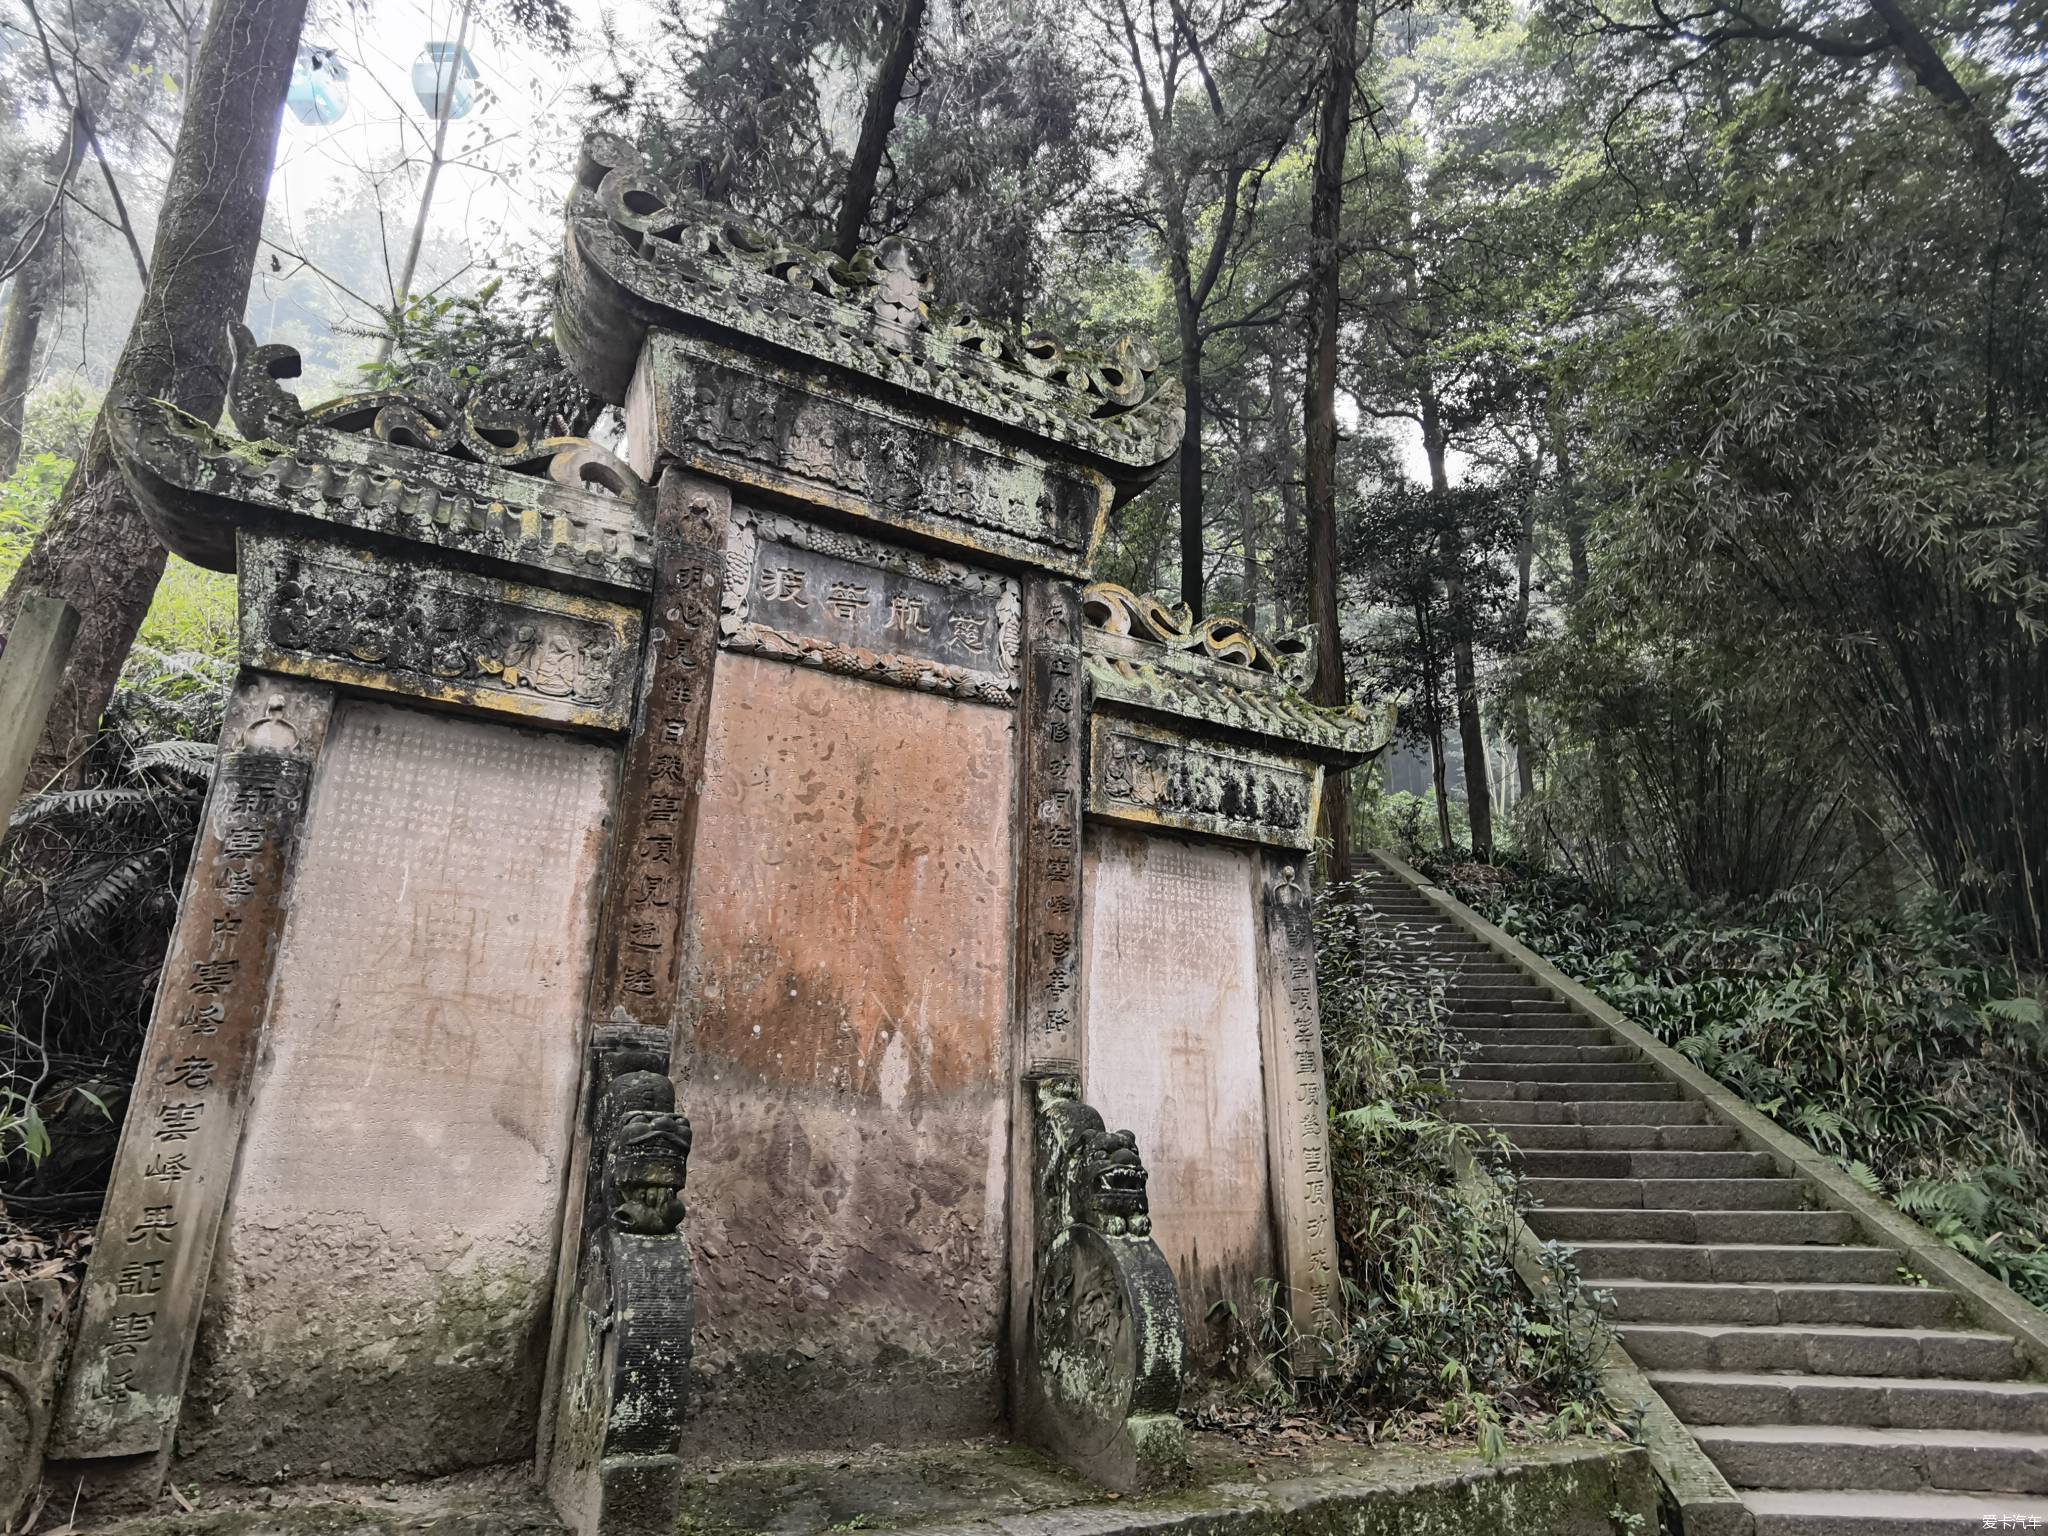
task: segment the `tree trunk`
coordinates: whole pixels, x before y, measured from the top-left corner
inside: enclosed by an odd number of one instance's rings
[[[1269,403],[1275,470],[1280,511],[1279,548],[1287,552],[1285,559],[1290,559],[1303,542],[1303,522],[1293,424],[1288,408],[1288,393],[1283,348],[1275,346],[1269,354]],[[1275,631],[1286,632],[1306,621],[1306,593],[1292,593],[1277,586],[1273,595]]]
[[[243,312],[262,225],[283,104],[305,11],[305,0],[217,0],[185,92],[186,106],[161,207],[148,284],[108,390],[108,400],[161,397],[210,423],[220,416],[232,371],[227,326]],[[68,600],[82,614],[78,643],[29,774],[34,789],[67,774],[89,745],[161,574],[166,555],[123,482],[113,459],[104,410],[47,526],[0,602],[0,626],[9,625],[23,598],[36,592]]]
[[[1586,521],[1576,482],[1564,404],[1553,392],[1548,413],[1551,447],[1569,559],[1569,601],[1575,603],[1584,595],[1590,582],[1590,571]]]
[[[1206,563],[1202,442],[1205,406],[1203,386],[1203,340],[1191,299],[1182,304],[1180,318],[1181,340],[1180,378],[1185,394],[1184,428],[1178,459],[1181,600],[1196,620],[1204,616]]]
[[[1452,626],[1455,705],[1464,757],[1463,774],[1474,858],[1490,861],[1493,849],[1490,783],[1478,694],[1472,628],[1459,571],[1463,563],[1462,530],[1447,530],[1446,566],[1451,572],[1448,595]],[[1430,470],[1432,491],[1440,496],[1448,492],[1447,442],[1441,421],[1441,406],[1432,384],[1424,383],[1421,403],[1424,443]]]
[[[1328,708],[1348,702],[1341,628],[1336,500],[1338,425],[1335,406],[1341,273],[1340,244],[1344,175],[1357,66],[1357,0],[1336,0],[1324,13],[1329,32],[1311,185],[1307,370],[1303,396],[1310,611],[1318,645],[1311,700]],[[1343,774],[1329,773],[1322,803],[1322,834],[1330,843],[1332,868],[1339,879],[1349,874],[1349,793]]]
[[[1248,628],[1258,631],[1258,610],[1261,588],[1258,548],[1258,496],[1246,494],[1239,497],[1239,534],[1241,546],[1241,619]],[[1257,450],[1253,420],[1248,413],[1241,416],[1238,449],[1240,462],[1250,462]]]
[[[22,450],[26,399],[34,386],[40,328],[47,306],[61,286],[61,242],[51,230],[27,253],[13,280],[4,327],[0,327],[0,478],[11,476],[19,465]]]
[[[835,227],[834,249],[841,258],[850,258],[859,247],[862,230],[871,209],[888,140],[920,39],[926,0],[905,0],[887,53],[869,92],[859,137]]]
[[[1532,492],[1525,496],[1517,552],[1517,589],[1514,635],[1518,646],[1527,646],[1530,615],[1536,528],[1536,496]],[[1518,689],[1512,701],[1510,715],[1516,758],[1516,785],[1518,800],[1533,795],[1533,745],[1528,702],[1525,694]]]

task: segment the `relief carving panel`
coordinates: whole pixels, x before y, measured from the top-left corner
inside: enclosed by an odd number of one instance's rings
[[[361,550],[244,534],[242,568],[243,661],[253,667],[499,711],[536,721],[623,731],[637,671],[641,617],[625,606],[397,560]]]
[[[1288,848],[1312,846],[1321,770],[1313,765],[1225,743],[1194,739],[1170,730],[1099,715],[1092,720],[1089,811],[1092,816]]]
[[[636,461],[646,463],[656,443],[707,474],[924,532],[970,548],[1028,560],[1070,575],[1084,575],[1108,508],[1108,482],[1073,468],[1057,469],[968,430],[942,432],[867,398],[857,400],[824,394],[816,378],[729,353],[710,355],[700,346],[670,335],[655,335],[648,344],[628,402],[629,419],[653,408],[654,422],[633,434]]]

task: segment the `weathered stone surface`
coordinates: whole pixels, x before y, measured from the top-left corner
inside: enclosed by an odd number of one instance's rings
[[[1020,602],[1015,580],[776,514],[741,506],[731,514],[720,628],[727,647],[929,692],[1008,706],[1017,690]]]
[[[521,1456],[532,1448],[562,1188],[581,1061],[580,1029],[615,752],[572,739],[360,702],[339,712],[319,773],[272,997],[266,1066],[255,1091],[180,1439],[181,1454],[199,1474],[260,1479],[326,1464],[345,1477],[429,1473]]]
[[[686,1015],[676,1061],[696,1131],[690,1225],[698,1259],[697,1369],[703,1405],[689,1448],[707,1453],[853,1443],[990,1428],[997,1416],[1007,1183],[1013,713],[729,652],[719,658],[690,912],[697,1014]]]
[[[1154,1236],[1172,1265],[1198,1353],[1213,1364],[1227,1344],[1234,1326],[1249,1326],[1258,1314],[1255,1281],[1276,1274],[1260,1044],[1259,939],[1254,921],[1254,856],[1247,851],[1098,826],[1088,831],[1083,938],[1086,974],[1083,1092],[1113,1127],[1133,1129],[1150,1167]],[[1208,1315],[1217,1301],[1236,1306],[1241,1324]]]
[[[0,1528],[13,1530],[16,1517],[36,1485],[41,1470],[59,1372],[69,1345],[68,1312],[63,1288],[56,1279],[0,1281]]]
[[[1028,1356],[1016,1364],[1026,1382],[1020,1428],[1085,1474],[1122,1491],[1151,1491],[1181,1481],[1187,1470],[1185,1431],[1178,1417],[1187,1336],[1174,1277],[1151,1234],[1147,1173],[1132,1132],[1108,1129],[1098,1111],[1080,1101],[1073,1078],[1046,1077],[1034,1083],[1032,1172],[1036,1232],[1034,1281],[1029,1297]]]
[[[367,537],[433,548],[456,561],[504,574],[523,569],[544,573],[553,585],[594,592],[646,590],[650,572],[649,501],[577,478],[570,485],[447,456],[404,441],[307,425],[288,444],[272,439],[242,440],[208,427],[159,401],[113,407],[108,417],[119,464],[159,536],[173,551],[209,569],[234,570],[236,532],[246,526],[323,538]]]
[[[732,484],[908,531],[977,554],[1025,562],[1084,577],[1104,530],[1113,493],[1111,481],[1097,470],[1061,463],[984,433],[949,424],[940,430],[865,390],[851,389],[816,370],[786,367],[664,332],[648,339],[626,398],[630,448],[637,465],[649,470],[661,453]]]
[[[730,210],[690,204],[654,176],[630,142],[603,133],[587,136],[568,210],[568,248],[556,330],[560,347],[592,389],[610,400],[621,400],[648,327],[745,345],[755,351],[842,370],[921,406],[1026,433],[1115,475],[1129,492],[1147,481],[1178,447],[1182,416],[1179,389],[1150,345],[1130,338],[1102,350],[1071,347],[1044,331],[1022,335],[970,315],[934,316],[928,303],[933,277],[916,247],[894,238],[847,261],[795,248],[733,219]]]
[[[1314,918],[1306,868],[1290,856],[1267,851],[1258,860],[1262,1052],[1264,1056],[1270,1177],[1274,1198],[1281,1290],[1276,1299],[1294,1329],[1296,1368],[1313,1368],[1321,1353],[1320,1340],[1337,1332],[1342,1321],[1329,1134],[1329,1110],[1316,975]]]
[[[680,1488],[680,1451],[688,1405],[694,1299],[691,1257],[681,1223],[692,1128],[677,1111],[667,1052],[638,1044],[635,1031],[605,1031],[594,1042],[586,1134],[590,1140],[576,1297],[558,1325],[566,1333],[555,1398],[547,1407],[555,1423],[545,1472],[554,1503],[577,1533],[668,1532],[675,1526]]]
[[[1190,738],[1182,732],[1099,716],[1092,723],[1088,812],[1094,818],[1303,850],[1313,843],[1322,770],[1316,765],[1224,742]]]
[[[85,1284],[80,1335],[52,1438],[54,1455],[91,1458],[147,1456],[160,1475],[177,1418],[258,1063],[286,895],[302,832],[311,775],[328,731],[334,695],[326,687],[243,673],[229,702],[217,765],[151,1017]]]
[[[630,710],[643,622],[638,611],[619,604],[521,586],[376,552],[247,534],[241,560],[242,652],[247,666],[516,716],[524,721],[622,731]]]

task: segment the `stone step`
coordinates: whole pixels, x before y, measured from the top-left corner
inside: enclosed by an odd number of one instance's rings
[[[1740,1487],[1797,1489],[1922,1490],[2048,1494],[2048,1435],[1967,1430],[1766,1425],[1699,1427],[1694,1438],[1732,1483]]]
[[[1656,1179],[1675,1178],[1762,1178],[1775,1176],[1776,1166],[1768,1154],[1734,1151],[1528,1150],[1523,1151],[1518,1161],[1526,1176],[1555,1177]]]
[[[1530,1178],[1524,1186],[1531,1198],[1551,1204],[1573,1207],[1663,1209],[1687,1211],[1762,1211],[1803,1209],[1807,1200],[1807,1188],[1799,1180],[1771,1178],[1734,1179]]]
[[[2041,1522],[2037,1528],[2048,1529],[2048,1499],[2016,1495],[1856,1490],[1745,1491],[1742,1498],[1755,1518],[1754,1536],[1960,1536],[1986,1529],[2025,1529],[2027,1520]]]
[[[1476,1050],[1482,1047],[1505,1047],[1530,1050],[1556,1046],[1630,1050],[1634,1048],[1612,1046],[1610,1032],[1598,1027],[1549,1026],[1545,1025],[1467,1026],[1462,1018],[1456,1027],[1461,1038]]]
[[[1681,1096],[1676,1084],[1659,1081],[1605,1083],[1551,1079],[1516,1081],[1490,1078],[1460,1082],[1460,1094],[1468,1099],[1557,1101],[1570,1102],[1675,1100]]]
[[[1671,1371],[1651,1374],[1651,1383],[1681,1420],[1695,1424],[1859,1425],[1898,1429],[1943,1429],[2048,1434],[2048,1384],[2014,1381],[1972,1381],[1855,1376]]]
[[[1680,1151],[1722,1151],[1734,1149],[1739,1141],[1733,1128],[1717,1125],[1632,1125],[1596,1126],[1566,1124],[1503,1124],[1498,1127],[1518,1151],[1578,1150],[1595,1151],[1661,1150]]]
[[[1462,995],[1453,987],[1447,991],[1446,1000],[1460,1023],[1470,1021],[1476,1028],[1486,1021],[1497,1021],[1510,1025],[1522,1023],[1554,1026],[1581,1017],[1569,1004],[1537,993],[1530,993],[1504,998],[1471,997]]]
[[[1480,1002],[1488,1001],[1511,1005],[1517,1005],[1525,1001],[1551,1001],[1549,994],[1532,980],[1524,980],[1518,983],[1501,983],[1452,981],[1447,992],[1456,1001]]]
[[[1843,1245],[1855,1240],[1855,1221],[1845,1212],[1824,1210],[1760,1211],[1667,1210],[1559,1207],[1531,1211],[1525,1220],[1539,1238],[1569,1243],[1592,1241],[1703,1244],[1748,1242],[1776,1245],[1804,1244]]]
[[[1481,1030],[1507,1030],[1529,1035],[1561,1028],[1583,1029],[1593,1027],[1581,1016],[1574,1013],[1548,1010],[1495,1010],[1490,1008],[1474,1009],[1459,1007],[1451,1010],[1454,1026],[1464,1035]]]
[[[1892,1284],[1805,1284],[1793,1282],[1695,1283],[1634,1278],[1601,1280],[1599,1288],[1612,1297],[1603,1309],[1620,1321],[1659,1323],[1702,1323],[1764,1326],[1810,1324],[1881,1328],[1938,1329],[1957,1321],[1954,1296],[1943,1290]]]
[[[1546,1041],[1530,1043],[1512,1041],[1472,1040],[1468,1034],[1468,1061],[1520,1066],[1544,1063],[1575,1064],[1639,1064],[1639,1057],[1631,1047],[1608,1044]],[[1564,1033],[1550,1030],[1529,1030],[1531,1034]],[[1499,1035],[1507,1031],[1491,1031]]]
[[[1646,1371],[1802,1372],[1811,1374],[1904,1377],[1944,1377],[1971,1380],[2010,1380],[2021,1372],[2021,1359],[2010,1337],[1971,1330],[1876,1328],[1817,1325],[1750,1326],[1701,1324],[1616,1323],[1615,1331],[1628,1355]]]
[[[1711,1123],[1703,1103],[1683,1099],[1608,1101],[1545,1100],[1524,1098],[1466,1096],[1446,1107],[1447,1118],[1478,1124],[1498,1124],[1509,1131],[1516,1124],[1645,1125],[1702,1125]]]
[[[1768,1244],[1610,1243],[1575,1244],[1579,1271],[1588,1278],[1724,1284],[1769,1281],[1878,1285],[1895,1281],[1901,1255],[1889,1249],[1872,1247]]]
[[[1638,1062],[1546,1062],[1538,1064],[1486,1059],[1469,1061],[1464,1070],[1465,1080],[1473,1082],[1512,1081],[1534,1078],[1547,1082],[1610,1083],[1664,1082],[1664,1074],[1654,1065]]]

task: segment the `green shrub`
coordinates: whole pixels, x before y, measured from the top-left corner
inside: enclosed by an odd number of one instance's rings
[[[1607,897],[1573,877],[1493,866],[1447,865],[1432,873],[1470,905],[1844,1167],[2034,1303],[2048,1303],[2048,1170],[2041,1151],[2048,1128],[2048,1033],[2041,1004],[1994,952],[1986,925],[1928,904],[1895,921],[1847,915],[1812,893],[1790,893],[1747,908],[1690,910]]]
[[[1562,1252],[1546,1250],[1556,1288],[1553,1298],[1531,1298],[1514,1268],[1508,1213],[1525,1205],[1504,1161],[1505,1143],[1446,1117],[1462,1058],[1458,1039],[1448,1026],[1441,975],[1424,975],[1363,941],[1348,886],[1324,891],[1317,912],[1320,999],[1331,1113],[1333,1187],[1347,1325],[1341,1338],[1326,1345],[1328,1371],[1299,1381],[1296,1389],[1323,1411],[1397,1428],[1421,1421],[1476,1434],[1483,1448],[1497,1453],[1505,1425],[1567,1430],[1598,1418],[1592,1353],[1602,1335],[1590,1299]],[[1466,1200],[1453,1171],[1453,1153],[1462,1146],[1491,1170],[1501,1194],[1484,1208]]]

